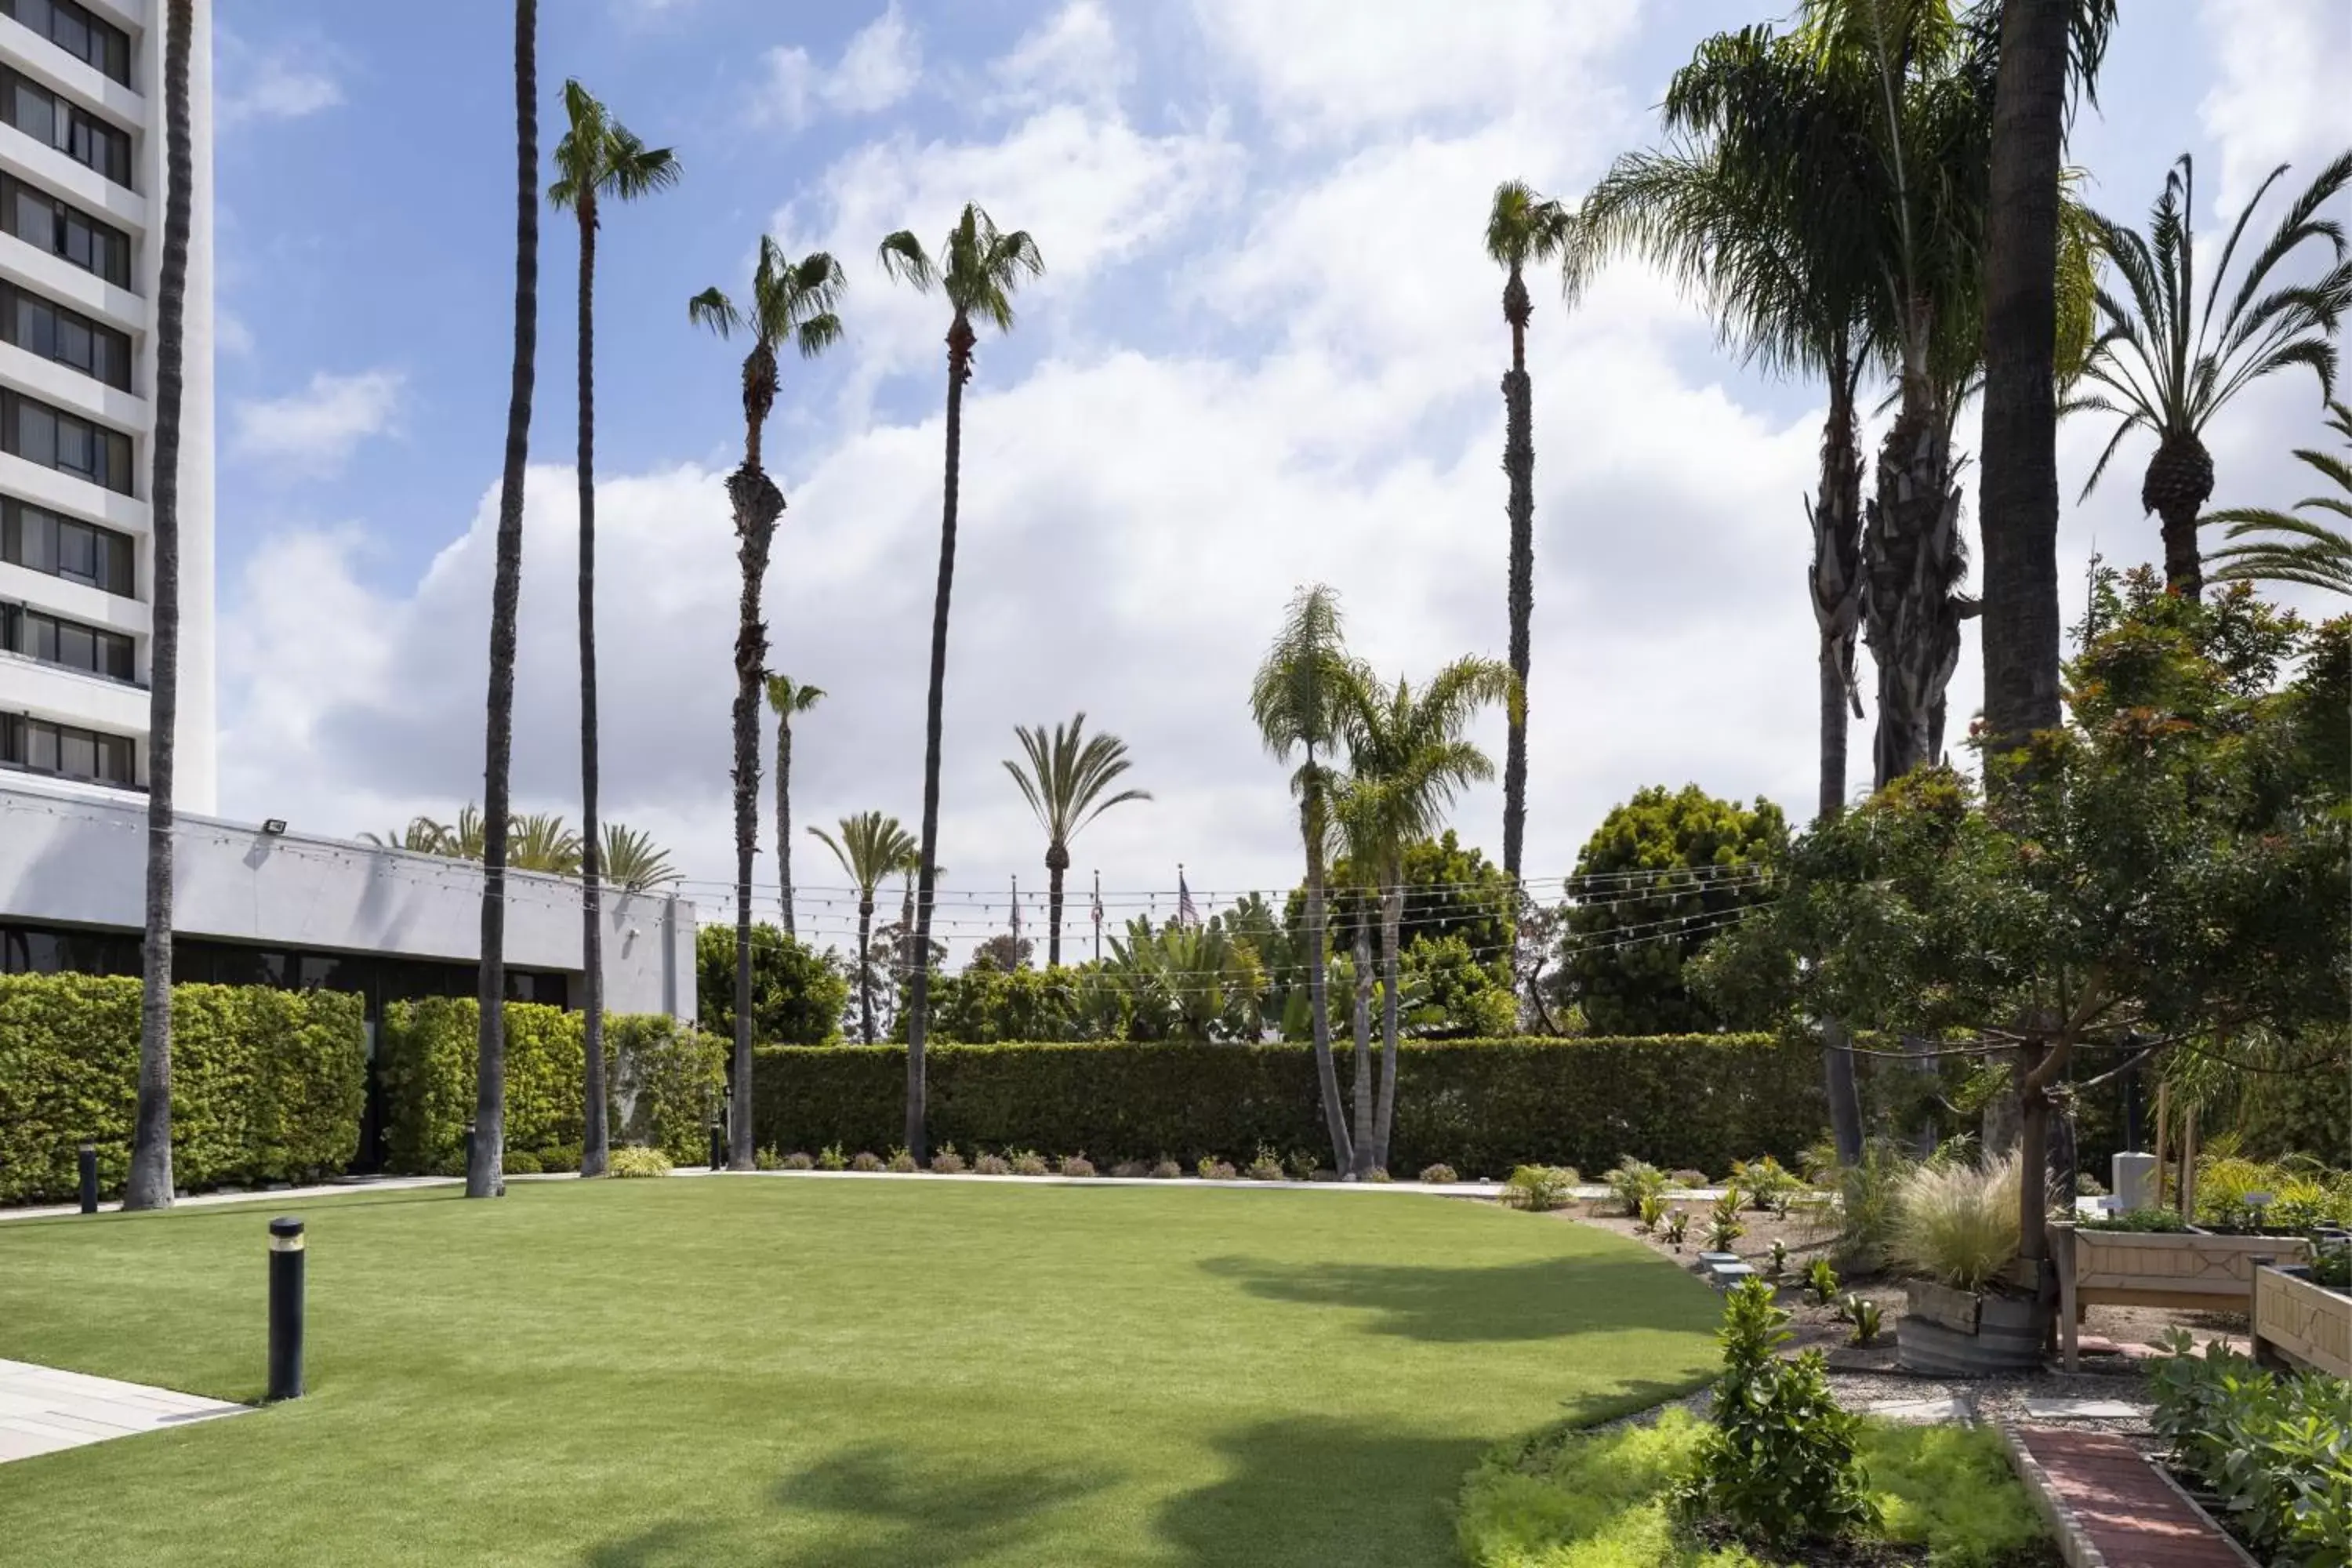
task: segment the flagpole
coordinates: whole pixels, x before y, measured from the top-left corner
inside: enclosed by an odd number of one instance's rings
[[[1094,959],[1098,965],[1101,958],[1102,925],[1103,910],[1100,899],[1099,872],[1097,868],[1093,874],[1094,886],[1092,913],[1094,931]]]

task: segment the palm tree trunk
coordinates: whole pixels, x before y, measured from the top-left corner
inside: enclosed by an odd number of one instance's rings
[[[599,738],[594,627],[593,335],[593,300],[596,216],[593,185],[581,190],[578,209],[581,236],[578,299],[578,437],[577,472],[579,517],[578,607],[583,825],[581,865],[583,888],[583,1034],[584,1052],[583,1178],[604,1174],[609,1149],[603,1026],[601,858],[599,816]]]
[[[2189,505],[2168,504],[2159,512],[2168,588],[2187,599],[2195,600],[2201,596],[2202,567],[2197,521],[2202,510],[2201,502]]]
[[[858,936],[859,984],[862,1043],[871,1046],[876,1042],[873,994],[873,973],[870,962],[870,938],[871,918],[875,906],[869,891],[860,900]]]
[[[505,879],[510,811],[510,769],[525,475],[535,373],[538,228],[535,0],[516,0],[514,52],[517,125],[517,253],[512,369],[497,537],[487,706],[483,873],[478,996],[479,1006],[474,1140],[468,1160],[467,1195],[473,1199],[501,1194],[504,1100],[503,1030]]]
[[[153,563],[150,670],[149,793],[140,1048],[132,1158],[123,1206],[132,1209],[168,1207],[173,1199],[171,1045],[175,760],[179,627],[178,477],[184,384],[184,326],[194,174],[189,101],[193,0],[172,0],[167,12],[165,61],[167,181],[164,239],[157,300],[157,376],[151,490]]]
[[[1383,895],[1381,913],[1381,973],[1383,992],[1381,1010],[1382,1061],[1370,1160],[1373,1169],[1387,1168],[1399,1063],[1399,939],[1403,909],[1402,869],[1391,868],[1389,889]]]
[[[1353,1116],[1353,1159],[1349,1174],[1357,1180],[1368,1175],[1372,1168],[1374,1150],[1372,1059],[1370,1050],[1370,999],[1373,973],[1369,909],[1360,909],[1354,923],[1352,942],[1354,983],[1353,1037],[1354,1040]]]
[[[2070,0],[2012,0],[2002,8],[1999,70],[1993,113],[1984,279],[1986,382],[1983,400],[1979,504],[1985,623],[1981,631],[1986,727],[1993,747],[2006,752],[2060,721],[2061,637],[2056,550],[2060,502],[2055,454],[2055,353],[2059,193],[2065,114]]]
[[[1813,542],[1811,596],[1819,634],[1820,763],[1816,820],[1826,822],[1841,813],[1845,800],[1849,746],[1849,716],[1862,715],[1853,669],[1863,606],[1861,468],[1853,403],[1854,370],[1842,343],[1830,356],[1830,407],[1824,426],[1818,496],[1808,510]],[[1861,1158],[1862,1126],[1853,1060],[1848,1035],[1834,1020],[1822,1026],[1824,1082],[1832,1131],[1841,1160],[1852,1164]]]
[[[1507,408],[1507,435],[1504,465],[1508,479],[1509,561],[1508,569],[1508,663],[1521,688],[1521,703],[1508,719],[1505,770],[1504,868],[1516,888],[1521,876],[1526,803],[1527,764],[1527,724],[1524,696],[1529,677],[1532,599],[1532,485],[1531,382],[1525,367],[1524,282],[1515,266],[1506,288],[1506,310],[1510,311],[1515,289],[1522,313],[1511,320],[1513,364],[1502,382]]]
[[[735,1009],[730,1139],[730,1169],[755,1169],[751,1096],[753,1018],[751,887],[756,857],[759,745],[758,722],[767,652],[766,628],[761,616],[761,596],[777,521],[786,504],[776,486],[749,459],[730,479],[741,574],[735,661],[737,687],[733,706],[733,799],[736,844],[736,950]]]
[[[791,856],[792,842],[789,793],[792,740],[789,711],[778,714],[775,795],[782,924],[785,936],[796,939]]]
[[[925,1048],[928,1020],[929,932],[935,890],[934,867],[938,826],[944,684],[959,500],[961,393],[970,374],[969,363],[975,334],[961,310],[957,311],[950,331],[941,536],[927,694],[924,793],[914,949],[916,965],[910,977],[907,1068],[906,1146],[919,1163],[927,1163],[927,1087]]]
[[[1066,848],[1059,858],[1049,853],[1047,863],[1049,873],[1049,937],[1048,969],[1058,968],[1061,962],[1061,933],[1065,902],[1065,878],[1066,867]]]
[[[1869,644],[1878,666],[1878,726],[1874,751],[1874,786],[1881,787],[1937,757],[1945,692],[1958,659],[1960,619],[1969,607],[1954,592],[1959,574],[1958,492],[1950,481],[1949,447],[1940,409],[1925,375],[1906,372],[1902,409],[1881,447],[1876,493],[1867,510],[1864,542],[1869,586],[1865,610]]]
[[[1307,859],[1306,899],[1306,938],[1312,1037],[1320,1099],[1334,1154],[1334,1170],[1344,1173],[1352,1169],[1352,1145],[1342,1108],[1331,1044],[1328,994],[1327,931],[1322,843],[1316,819],[1318,807],[1311,790],[1300,805]],[[1311,747],[1307,758],[1310,771],[1313,763]]]

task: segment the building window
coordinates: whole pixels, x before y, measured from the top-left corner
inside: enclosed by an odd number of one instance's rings
[[[13,285],[0,284],[0,339],[36,355],[64,364],[126,392],[131,387],[131,340],[127,334]]]
[[[131,185],[131,138],[124,131],[14,71],[0,71],[0,121],[127,188]]]
[[[92,217],[67,203],[11,176],[0,175],[0,226],[46,253],[57,256],[121,288],[131,287],[131,240],[125,233]]]
[[[70,0],[0,0],[0,11],[79,59],[127,87],[131,82],[131,40],[129,35]]]
[[[18,605],[0,605],[0,636],[7,650],[36,659],[126,682],[134,680],[132,639],[127,636]]]
[[[131,442],[129,437],[13,391],[0,391],[0,450],[80,478],[120,493],[131,494]]]
[[[11,498],[0,497],[0,560],[123,597],[136,597],[134,543],[130,535],[71,519]]]
[[[20,715],[0,715],[0,764],[106,784],[135,786],[135,744],[130,738],[105,734]]]

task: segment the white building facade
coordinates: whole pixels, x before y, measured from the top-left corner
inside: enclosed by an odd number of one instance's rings
[[[151,513],[156,304],[164,207],[163,0],[0,0],[0,766],[135,791],[147,781],[154,565]],[[179,501],[181,635],[174,794],[180,808],[203,815],[216,809],[215,628],[212,4],[195,0],[190,89],[194,174],[184,324]]]

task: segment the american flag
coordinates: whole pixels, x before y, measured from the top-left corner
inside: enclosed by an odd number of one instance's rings
[[[1201,921],[1186,883],[1183,868],[1180,863],[1179,873],[1179,900],[1176,922],[1180,927],[1198,927]]]

